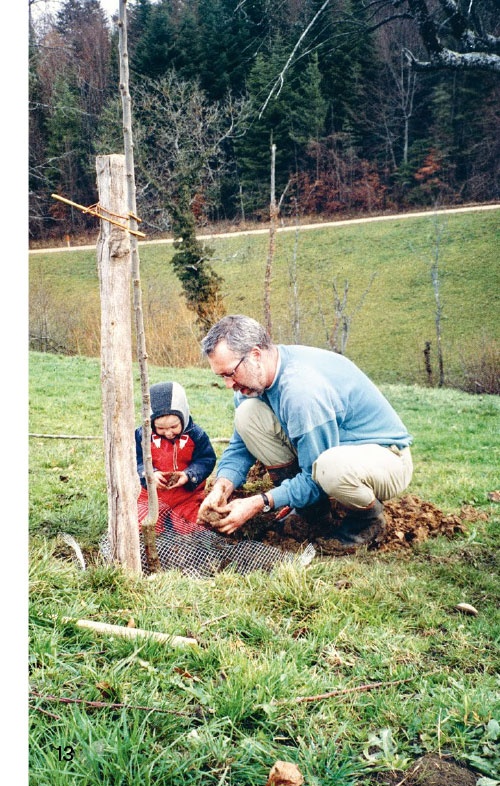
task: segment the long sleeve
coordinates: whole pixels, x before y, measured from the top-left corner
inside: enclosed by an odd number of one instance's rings
[[[234,431],[228,446],[221,457],[217,471],[217,477],[222,477],[228,480],[233,484],[236,489],[245,483],[249,471],[255,462],[255,459],[247,449],[243,441],[237,432]]]
[[[195,424],[185,432],[191,437],[195,445],[192,458],[186,470],[189,480],[185,487],[189,490],[193,490],[210,475],[214,468],[216,463],[216,455],[209,438],[205,431]]]
[[[145,489],[147,486],[145,476],[144,460],[143,456],[142,441],[142,434],[143,432],[142,427],[138,427],[135,431],[136,458],[137,470],[141,484]]]

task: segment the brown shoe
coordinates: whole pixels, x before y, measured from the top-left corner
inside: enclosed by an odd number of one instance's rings
[[[332,533],[332,537],[337,540],[342,544],[349,547],[365,545],[374,548],[379,546],[386,528],[386,520],[384,515],[382,503],[376,500],[374,505],[369,508],[350,511],[344,518],[341,524]]]
[[[296,476],[300,470],[297,459],[295,459],[291,462],[284,465],[267,466],[265,468],[274,487],[280,486],[283,480],[292,478]]]

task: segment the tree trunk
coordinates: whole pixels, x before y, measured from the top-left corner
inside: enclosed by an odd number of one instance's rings
[[[151,572],[159,572],[161,566],[156,545],[155,528],[159,512],[157,491],[154,475],[151,452],[151,433],[149,381],[142,301],[142,293],[140,275],[140,262],[137,236],[130,235],[133,285],[133,300],[136,330],[137,352],[139,366],[142,398],[142,444],[144,465],[148,496],[148,516],[142,523],[142,533],[148,566]],[[119,0],[119,47],[120,69],[120,90],[122,102],[127,210],[130,228],[136,231],[137,225],[136,191],[133,146],[131,101],[129,86],[129,79],[126,7],[126,0]]]
[[[130,237],[128,233],[106,221],[101,221],[101,229],[97,245],[98,266],[101,302],[101,382],[103,417],[105,463],[108,499],[108,534],[113,558],[133,572],[141,572],[137,507],[139,487],[134,448],[134,407],[131,338],[130,288],[131,284]],[[96,162],[99,202],[108,210],[119,215],[126,215],[125,174],[124,155],[97,156]]]
[[[264,321],[267,332],[272,338],[272,325],[270,296],[272,269],[275,247],[275,240],[277,225],[278,208],[277,207],[275,193],[275,168],[276,146],[273,142],[271,145],[271,177],[270,200],[270,222],[268,255],[266,264],[264,288]]]

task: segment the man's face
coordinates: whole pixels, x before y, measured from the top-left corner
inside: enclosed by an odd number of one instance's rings
[[[245,355],[238,355],[233,350],[229,349],[225,341],[220,341],[208,359],[211,369],[215,374],[223,379],[227,387],[239,392],[248,397],[257,397],[265,391],[265,376],[260,349],[256,346]]]

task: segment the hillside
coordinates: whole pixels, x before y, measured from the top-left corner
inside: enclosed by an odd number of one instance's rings
[[[431,341],[431,363],[435,379],[437,371],[436,346],[436,295],[431,278],[431,265],[437,264],[445,375],[453,381],[491,350],[500,337],[498,248],[500,239],[499,211],[432,216],[316,229],[278,234],[271,291],[274,340],[328,346],[335,318],[334,283],[341,301],[348,283],[346,315],[349,325],[346,353],[378,382],[428,383],[423,354],[426,341]],[[95,251],[73,250],[56,254],[40,253],[30,255],[30,324],[31,348],[98,356],[100,312]],[[173,251],[171,244],[140,245],[143,295],[151,362],[174,367],[201,363],[193,321],[180,296],[180,287],[169,264]],[[214,237],[208,245],[213,249],[212,265],[222,278],[227,313],[245,313],[262,320],[264,269],[268,251],[266,234],[231,237]],[[291,326],[298,312],[298,330],[294,333]]]

